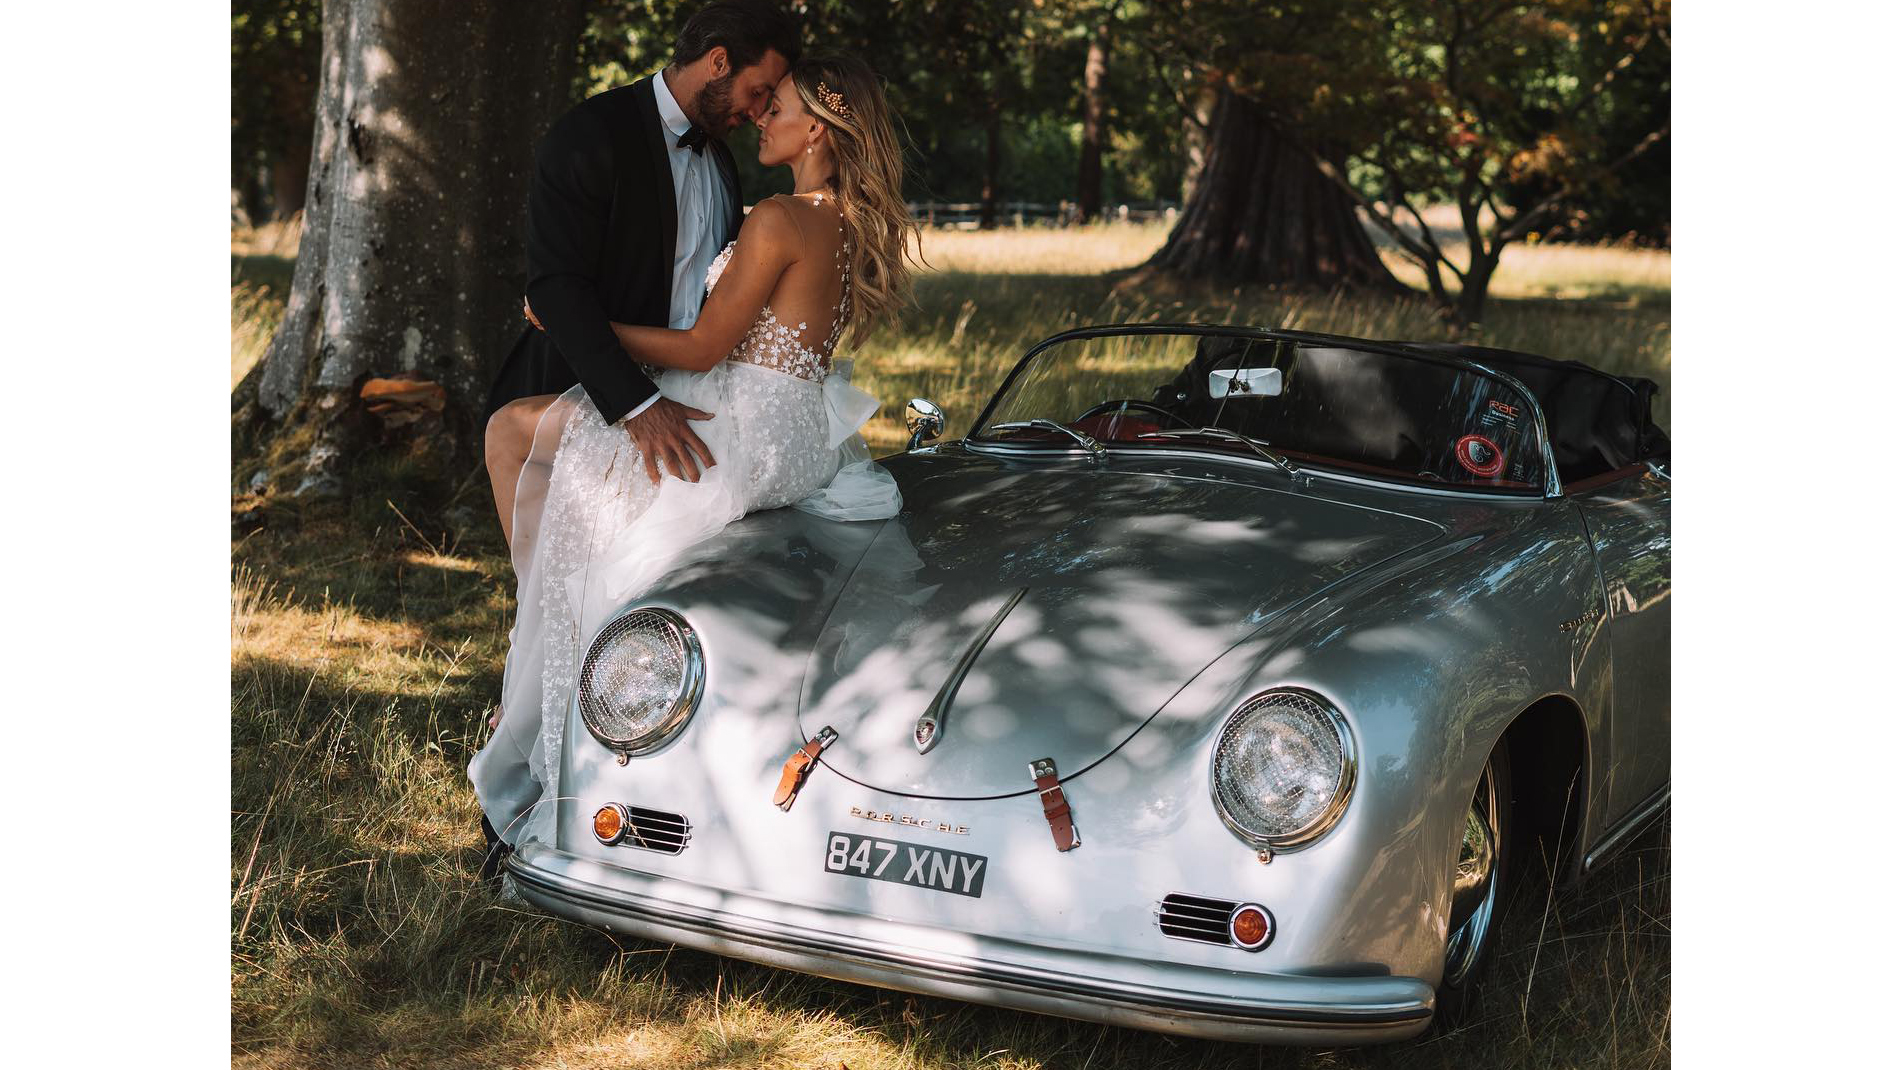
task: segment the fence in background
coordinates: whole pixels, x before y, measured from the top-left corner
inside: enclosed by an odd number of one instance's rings
[[[1067,226],[1080,223],[1080,209],[1075,202],[1061,201],[1056,204],[1009,201],[997,204],[997,221],[999,225],[1023,226],[1029,224]],[[914,202],[906,206],[923,225],[959,229],[975,229],[980,225],[982,203]],[[1169,201],[1105,204],[1102,214],[1104,220],[1139,222],[1161,219],[1172,223],[1179,212],[1179,205]]]

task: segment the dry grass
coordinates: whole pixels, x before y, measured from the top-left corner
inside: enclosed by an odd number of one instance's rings
[[[267,500],[264,528],[234,541],[232,597],[232,1057],[235,1067],[509,1067],[1035,1068],[1657,1066],[1669,1064],[1669,830],[1550,904],[1532,894],[1509,913],[1488,1016],[1460,1032],[1382,1048],[1323,1051],[1199,1043],[831,982],[622,937],[501,906],[475,882],[480,840],[464,770],[498,685],[512,596],[509,568],[479,484],[446,490],[391,463],[364,461],[363,494],[310,511]],[[942,270],[920,280],[921,311],[901,330],[885,330],[859,354],[868,384],[889,402],[873,437],[890,446],[905,396],[930,393],[964,421],[1027,341],[1072,323],[1111,318],[1241,318],[1394,337],[1431,329],[1430,316],[1404,304],[1279,294],[1118,295],[1113,278],[1078,273],[1077,264],[1121,264],[1144,228],[1110,226],[1083,235],[1100,243],[1064,256],[1049,232],[943,235]],[[1619,255],[1562,261],[1558,250],[1528,250],[1583,279],[1556,285],[1629,287],[1628,295],[1587,300],[1503,299],[1486,340],[1645,371],[1669,385],[1668,293],[1647,295],[1657,269]],[[289,274],[283,259],[248,254],[234,261],[234,381],[242,329],[260,346]]]

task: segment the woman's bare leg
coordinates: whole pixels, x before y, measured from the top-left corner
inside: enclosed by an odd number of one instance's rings
[[[518,481],[532,451],[537,427],[544,413],[559,397],[551,394],[522,398],[502,406],[489,420],[485,433],[485,461],[500,522],[506,541],[513,547],[513,517]]]
[[[513,551],[515,505],[520,478],[536,447],[536,433],[543,416],[559,395],[538,395],[510,402],[492,415],[485,430],[485,461],[499,518],[506,541]],[[503,711],[499,703],[487,720],[492,731],[498,727]],[[546,463],[551,456],[538,459]]]

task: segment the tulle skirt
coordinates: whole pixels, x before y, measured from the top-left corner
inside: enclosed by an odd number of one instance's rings
[[[822,384],[746,363],[724,362],[704,374],[668,370],[659,381],[661,395],[715,416],[690,424],[716,459],[693,484],[666,474],[657,483],[648,477],[644,460],[621,426],[606,424],[578,385],[564,394],[542,415],[516,494],[512,558],[518,581],[516,618],[503,680],[503,717],[491,739],[474,757],[469,772],[485,813],[504,840],[552,842],[563,735],[585,645],[612,615],[661,581],[678,558],[750,511],[788,506],[836,521],[879,520],[895,515],[901,504],[895,482],[871,457],[857,431],[877,409],[876,399],[850,385],[851,361],[837,361]]]

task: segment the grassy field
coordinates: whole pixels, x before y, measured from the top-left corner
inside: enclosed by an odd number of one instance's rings
[[[1326,1051],[1200,1043],[826,981],[600,932],[501,905],[475,881],[481,843],[464,770],[499,685],[513,581],[481,481],[444,488],[390,462],[371,461],[364,474],[369,493],[305,510],[271,499],[232,547],[232,1045],[236,1067],[432,1066],[519,1067],[1039,1068],[1649,1066],[1670,1062],[1670,853],[1667,827],[1576,889],[1530,893],[1508,913],[1488,1010],[1465,1030],[1381,1048]],[[1430,312],[1415,304],[1255,292],[1139,293],[1118,272],[1141,261],[1163,236],[1156,227],[1110,226],[1075,232],[932,233],[925,250],[937,270],[920,280],[920,310],[861,349],[862,383],[889,402],[870,432],[875,446],[895,446],[904,398],[921,393],[947,406],[958,429],[1028,341],[1070,324],[1122,318],[1244,320],[1383,337],[1438,337]],[[1669,390],[1669,255],[1605,249],[1523,248],[1507,259],[1483,340],[1653,376]],[[281,309],[293,243],[247,234],[233,244],[233,382],[257,358]]]

